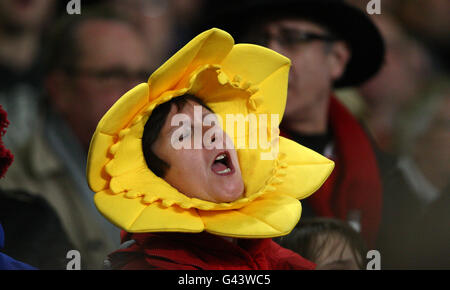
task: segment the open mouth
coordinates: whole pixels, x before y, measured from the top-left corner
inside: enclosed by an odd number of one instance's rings
[[[211,167],[211,170],[218,175],[224,176],[233,174],[234,173],[234,169],[229,153],[226,151],[218,154],[215,158]]]

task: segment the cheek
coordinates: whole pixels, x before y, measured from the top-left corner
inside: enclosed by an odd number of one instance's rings
[[[204,162],[200,156],[187,152],[195,150],[170,150],[169,154],[170,156],[165,159],[171,165],[164,179],[179,191],[184,194],[190,197],[194,197],[204,199],[203,193],[207,187],[205,183],[208,179],[207,173]]]
[[[329,65],[323,55],[322,56],[319,52],[310,51],[303,53],[295,59],[295,63],[293,67],[293,73],[298,79],[304,87],[311,86],[317,84],[322,83],[327,80],[328,75]]]
[[[101,90],[99,86],[95,84],[86,84],[88,85],[80,87],[77,93],[77,98],[73,98],[77,101],[72,105],[81,107],[82,111],[82,115],[89,115],[90,119],[99,121],[104,114],[111,108],[121,95],[116,95],[105,90]]]
[[[205,162],[200,154],[195,154],[195,150],[178,150],[172,149],[167,152],[167,159],[171,165],[169,170],[173,171],[173,175],[182,176],[185,178],[189,178],[189,176],[195,176],[204,175],[204,167]],[[165,146],[171,146],[170,143]]]
[[[103,116],[114,104],[117,101],[118,97],[114,95],[103,95],[101,96],[97,96],[95,100],[94,98],[91,102],[92,108],[95,112],[98,115]]]

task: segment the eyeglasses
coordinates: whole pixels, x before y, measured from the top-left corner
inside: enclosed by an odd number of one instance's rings
[[[307,43],[314,41],[334,42],[340,39],[330,34],[321,34],[294,29],[288,28],[280,28],[277,35],[271,35],[267,32],[260,36],[259,44],[260,43],[267,45],[270,40],[275,40],[281,45],[288,47],[292,47],[296,45]]]

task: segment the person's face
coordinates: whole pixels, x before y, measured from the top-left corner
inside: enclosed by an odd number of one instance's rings
[[[171,121],[175,114],[186,114],[190,120],[191,128],[186,127],[183,131],[182,138],[191,138],[191,144],[194,144],[194,136],[193,127],[202,128],[202,140],[206,133],[211,127],[203,125],[203,117],[212,113],[198,104],[189,101],[182,110],[178,112],[176,106],[173,105],[164,125],[160,132],[158,139],[153,145],[152,150],[158,157],[168,163],[170,167],[166,172],[164,179],[179,191],[189,197],[218,203],[227,202],[231,202],[241,198],[244,191],[244,185],[237,155],[235,149],[227,149],[226,142],[230,142],[229,137],[221,130],[224,149],[209,149],[202,144],[202,149],[175,149],[172,143],[172,136],[180,127],[171,126]],[[202,117],[194,113],[194,106],[200,106],[202,109]]]
[[[379,72],[372,78],[360,86],[359,91],[364,99],[370,107],[383,105],[384,107],[389,106],[395,109],[399,109],[412,100],[420,89],[429,71],[430,64],[427,53],[420,44],[413,39],[409,38],[406,33],[402,30],[400,24],[389,16],[385,15],[381,17],[374,17],[373,22],[375,23],[382,35],[386,46],[385,60]]]
[[[283,19],[270,22],[263,27],[263,31],[266,35],[266,45],[272,49],[291,59],[292,65],[289,76],[288,96],[285,115],[286,119],[298,118],[302,116],[302,112],[306,112],[313,107],[319,102],[329,97],[333,82],[341,76],[345,67],[346,63],[342,64],[334,58],[337,56],[333,53],[335,43],[317,39],[313,39],[302,41],[289,41],[304,33],[310,33],[321,36],[330,36],[329,32],[320,26],[308,21]]]
[[[78,132],[83,142],[87,145],[100,119],[121,95],[136,85],[147,80],[148,68],[148,59],[143,42],[139,35],[128,24],[110,20],[89,20],[80,25],[76,33],[80,52],[79,60],[74,69],[74,74],[69,77],[65,78],[64,85],[60,87],[53,98],[58,107],[70,120],[72,126]]]
[[[344,238],[339,236],[333,235],[329,237],[323,235],[318,237],[317,243],[320,244],[326,239],[326,243],[323,248],[319,256],[315,260],[317,270],[359,270],[358,260],[363,259],[356,253],[354,254],[348,242],[346,242]],[[355,257],[356,254],[359,257]]]

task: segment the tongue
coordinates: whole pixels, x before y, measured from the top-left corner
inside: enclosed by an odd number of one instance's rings
[[[222,171],[228,168],[227,167],[225,164],[224,164],[220,162],[214,162],[212,166],[212,170],[217,173],[218,172]]]

